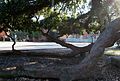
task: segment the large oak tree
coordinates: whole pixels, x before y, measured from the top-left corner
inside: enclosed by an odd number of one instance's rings
[[[108,12],[110,4],[113,4],[113,2],[109,2],[109,0],[92,0],[90,4],[88,5],[91,7],[89,11],[85,13],[81,12],[77,15],[77,17],[73,19],[74,18],[63,20],[59,20],[57,21],[56,17],[65,11],[71,11],[71,9],[75,10],[75,8],[80,7],[81,4],[85,4],[86,2],[83,2],[86,0],[1,0],[0,3],[0,17],[1,30],[5,31],[5,32],[9,29],[13,31],[16,30],[21,30],[32,31],[34,27],[34,31],[41,31],[43,35],[44,35],[53,41],[59,44],[68,48],[72,49],[73,52],[69,55],[63,55],[63,57],[72,56],[72,57],[77,55],[78,54],[82,54],[86,52],[89,52],[89,55],[84,58],[78,65],[67,67],[61,67],[63,68],[56,67],[52,67],[40,68],[38,72],[35,67],[34,71],[36,71],[36,74],[32,74],[32,72],[29,72],[29,74],[25,76],[28,76],[44,78],[46,77],[53,78],[58,78],[62,81],[72,81],[72,80],[84,78],[92,75],[93,68],[96,63],[103,53],[105,49],[106,48],[112,46],[119,38],[120,40],[120,28],[119,24],[120,20],[119,18],[111,22],[111,16],[115,13],[110,13]],[[98,30],[102,29],[102,32],[100,36],[96,42],[87,46],[83,47],[77,47],[73,45],[66,43],[60,40],[49,35],[49,32],[54,26],[52,25],[56,23],[49,23],[51,22],[50,19],[51,19],[55,22],[57,22],[55,26],[58,26],[60,24],[67,24],[65,23],[66,21],[68,25],[69,23],[70,28],[74,29],[74,27],[73,27],[75,23],[79,23],[81,26],[89,31],[91,28],[91,23],[96,22],[100,24],[98,28],[96,29]],[[53,8],[54,6],[54,9],[58,9],[58,12],[55,10],[47,16],[46,14],[46,16],[43,23],[41,25],[41,22],[37,19],[36,23],[32,21],[32,18],[35,17],[39,10],[40,15],[41,14],[45,14],[45,10],[49,11],[49,9]],[[85,9],[84,6],[86,5],[84,5],[82,9],[78,9],[81,11]],[[48,32],[44,32],[43,29],[48,29]],[[22,69],[26,70],[28,69],[24,68]],[[109,6],[104,6],[107,5]],[[61,7],[56,7],[59,6]]]

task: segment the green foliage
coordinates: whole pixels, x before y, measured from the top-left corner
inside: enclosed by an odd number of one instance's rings
[[[3,22],[6,26],[4,27],[10,28],[12,30],[26,30],[26,31],[30,30],[30,31],[34,29],[35,30],[39,28],[36,28],[36,25],[39,26],[38,23],[39,22],[34,22],[30,19],[33,17],[35,16],[33,15],[44,15],[44,17],[48,19],[44,20],[44,24],[46,24],[42,26],[49,27],[53,27],[53,28],[57,27],[59,21],[60,24],[63,18],[64,19],[65,18],[63,14],[62,17],[62,19],[60,18],[61,16],[58,15],[55,17],[47,18],[50,17],[52,15],[56,15],[56,13],[60,13],[55,10],[61,9],[59,8],[61,7],[54,6],[54,12],[49,6],[50,6],[52,2],[51,1],[53,0],[45,0],[47,1],[43,0],[1,0],[0,5],[0,23],[3,24]],[[76,5],[79,5],[75,3],[80,1],[76,0],[77,1],[72,0],[74,1],[71,0],[70,2],[66,2],[65,6],[66,10],[73,11],[73,9],[75,14],[76,8],[75,10]],[[40,11],[38,10],[36,10],[40,12],[39,13],[35,13],[33,9],[33,12],[29,11],[29,8],[31,11],[30,7],[31,9],[31,5],[38,6],[39,4],[43,4],[47,2],[48,4],[48,7],[41,9]],[[60,1],[55,1],[56,3]],[[23,11],[27,10],[26,11],[26,12]]]
[[[3,27],[8,29],[10,29],[13,31],[17,30],[18,31],[28,31],[26,32],[38,31],[41,29],[39,28],[55,29],[59,32],[60,35],[67,34],[65,33],[69,34],[76,29],[79,29],[80,33],[81,31],[81,30],[85,28],[91,30],[96,30],[100,29],[101,25],[102,24],[104,23],[104,19],[105,19],[108,12],[106,11],[108,10],[104,3],[102,3],[103,7],[104,8],[100,11],[97,11],[97,14],[93,13],[95,11],[93,10],[92,9],[92,13],[83,18],[82,19],[85,22],[82,22],[82,25],[79,21],[80,19],[79,19],[78,22],[73,21],[79,16],[85,14],[84,10],[86,7],[87,0],[54,0],[54,4],[53,5],[52,0],[0,0],[0,24],[5,26]],[[43,15],[45,19],[43,20],[39,20],[39,18],[42,14]],[[38,16],[38,20],[36,17],[36,21],[33,21],[32,18]],[[90,8],[92,4],[89,4],[87,8],[89,9]],[[97,10],[97,8],[98,7],[92,6],[96,8],[91,8]],[[91,18],[89,19],[89,15]],[[87,20],[88,18],[89,20],[88,22]],[[85,26],[86,24],[87,26],[87,27]],[[101,17],[102,16],[104,17]],[[86,23],[87,22],[89,23]]]

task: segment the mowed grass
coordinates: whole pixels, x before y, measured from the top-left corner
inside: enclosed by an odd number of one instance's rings
[[[118,48],[114,49],[116,48],[112,49],[109,49],[105,50],[104,54],[108,55],[119,56],[120,56],[120,49],[116,49]]]

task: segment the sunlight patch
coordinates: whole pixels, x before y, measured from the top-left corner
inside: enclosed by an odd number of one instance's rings
[[[15,67],[9,67],[4,69],[2,69],[7,71],[11,70],[15,70],[17,68]]]

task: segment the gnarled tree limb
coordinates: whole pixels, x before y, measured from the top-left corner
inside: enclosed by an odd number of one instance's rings
[[[73,70],[69,70],[69,73],[67,74],[71,74],[69,76],[73,78],[71,79],[79,79],[87,76],[91,76],[93,71],[94,71],[94,66],[98,60],[104,53],[105,48],[112,46],[119,38],[120,40],[120,18],[117,19],[113,21],[109,24],[107,25],[105,30],[100,36],[93,46],[91,50],[89,55],[78,65],[71,68]]]
[[[91,49],[93,45],[93,43],[90,44],[90,45],[83,47],[78,47],[73,45],[60,40],[57,38],[55,38],[51,36],[47,33],[42,30],[41,29],[42,34],[48,38],[56,43],[60,44],[62,46],[72,49],[73,52],[75,52],[70,55],[73,56],[74,56],[80,53],[82,53],[89,52]]]
[[[110,23],[105,30],[100,36],[93,46],[91,50],[89,55],[80,63],[77,65],[70,66],[66,67],[60,67],[56,66],[48,67],[41,67],[41,66],[39,67],[35,66],[31,68],[31,67],[27,66],[29,67],[22,67],[20,74],[17,75],[23,75],[35,77],[46,78],[60,78],[61,81],[72,81],[72,80],[85,78],[91,76],[94,72],[94,68],[95,70],[94,66],[98,60],[103,54],[105,49],[106,48],[113,45],[119,38],[120,40],[120,18],[119,18],[115,20]],[[15,72],[18,73],[17,71],[20,71],[18,70]]]

